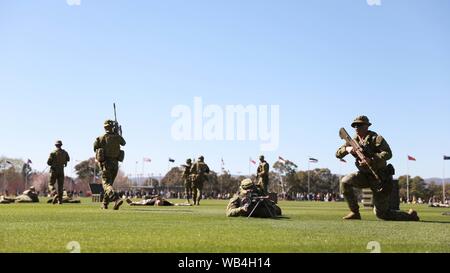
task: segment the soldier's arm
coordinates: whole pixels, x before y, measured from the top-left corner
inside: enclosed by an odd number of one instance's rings
[[[380,152],[375,154],[376,157],[383,160],[387,161],[391,159],[393,156],[392,151],[389,145],[385,139],[381,136],[377,136],[376,141],[376,146]]]
[[[96,152],[98,148],[99,150],[100,146],[100,140],[98,137],[95,141],[93,147],[94,145],[94,152]]]
[[[349,154],[346,149],[347,148],[347,144],[344,144],[344,145],[340,147],[336,153],[336,157],[339,159],[342,159]]]
[[[70,162],[70,157],[68,153],[66,151],[66,161],[69,162]]]
[[[48,159],[47,164],[48,166],[52,166],[54,161],[53,158],[53,156],[54,158],[53,153],[51,153]]]
[[[264,167],[264,175],[268,175],[269,173],[269,164],[266,163]]]

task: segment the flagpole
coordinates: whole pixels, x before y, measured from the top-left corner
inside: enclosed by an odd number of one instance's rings
[[[409,205],[410,201],[410,194],[409,179],[409,157],[407,160],[407,202]]]
[[[446,172],[445,167],[445,161],[444,159],[443,162],[443,177],[442,181],[443,189],[443,204],[445,204],[446,198],[446,188],[445,173],[446,173],[445,170]],[[443,158],[445,159],[445,157]]]
[[[309,195],[310,193],[311,195],[310,182],[310,160],[308,160],[308,197]]]

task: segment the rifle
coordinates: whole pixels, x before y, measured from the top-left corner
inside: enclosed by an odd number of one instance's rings
[[[379,192],[383,191],[383,183],[379,176],[370,164],[368,164],[367,158],[364,153],[364,149],[360,146],[358,142],[353,139],[348,133],[345,128],[341,128],[339,132],[339,137],[345,141],[346,141],[347,145],[350,145],[353,149],[354,154],[352,155],[356,158],[359,159],[361,163],[365,164],[369,169],[372,174],[375,178],[377,182],[376,189]]]
[[[122,135],[122,127],[119,123],[117,119],[116,106],[115,102],[113,105],[114,111],[114,115],[115,119],[114,123],[114,127],[113,129],[114,133],[119,134],[121,137]]]
[[[251,203],[256,203],[256,204],[253,209],[250,213],[247,218],[251,218],[257,209],[261,204],[264,204],[265,208],[269,214],[271,218],[276,218],[276,217],[269,206],[266,201],[271,199],[268,197],[270,196],[254,196],[249,198],[251,198]],[[250,206],[250,204],[246,205],[249,206]]]

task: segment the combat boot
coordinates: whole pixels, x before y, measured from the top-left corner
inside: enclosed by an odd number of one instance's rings
[[[55,196],[52,201],[53,206],[54,205],[58,203],[58,196]]]
[[[411,217],[411,220],[414,221],[419,222],[420,220],[420,219],[417,212],[412,209],[410,209],[408,213]]]
[[[101,209],[104,210],[108,210],[108,204],[107,203],[103,203]]]
[[[343,217],[343,220],[362,220],[361,214],[358,212],[354,213],[356,212],[351,212],[350,214],[345,217]]]
[[[115,210],[119,210],[123,203],[123,199],[117,198],[115,202],[114,209]]]

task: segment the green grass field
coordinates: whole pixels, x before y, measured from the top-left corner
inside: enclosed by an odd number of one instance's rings
[[[413,206],[420,214],[423,221],[418,223],[378,221],[370,210],[363,210],[364,221],[358,222],[345,222],[339,219],[347,213],[345,203],[280,202],[285,217],[277,220],[236,218],[225,218],[226,201],[204,201],[202,207],[168,207],[164,208],[123,206],[121,211],[103,211],[99,209],[100,204],[93,204],[87,199],[83,199],[83,204],[58,206],[43,204],[24,204],[0,205],[0,252],[54,252],[58,253],[69,252],[66,247],[71,240],[79,242],[82,253],[114,253],[118,252],[145,253],[195,253],[199,252],[214,253],[311,253],[346,253],[351,252],[366,253],[368,242],[375,241],[381,243],[381,252],[415,252],[450,253],[450,216],[442,216],[449,209],[433,209],[426,206]]]

